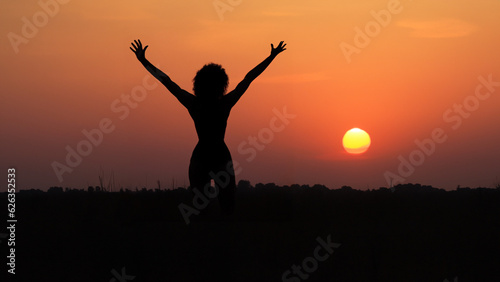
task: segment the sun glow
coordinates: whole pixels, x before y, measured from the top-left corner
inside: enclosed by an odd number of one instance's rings
[[[348,131],[345,134],[342,141],[344,149],[351,154],[360,154],[366,152],[370,146],[371,142],[370,136],[364,130],[357,128],[353,128]]]

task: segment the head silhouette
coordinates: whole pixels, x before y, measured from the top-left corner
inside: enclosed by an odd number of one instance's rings
[[[228,84],[228,77],[225,70],[222,66],[218,64],[211,63],[203,66],[197,73],[193,80],[193,90],[195,95],[203,99],[211,100],[216,99],[221,97],[225,94]]]

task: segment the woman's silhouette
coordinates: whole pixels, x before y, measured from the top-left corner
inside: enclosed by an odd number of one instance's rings
[[[145,68],[165,86],[179,101],[188,111],[194,122],[199,140],[194,150],[190,161],[189,172],[190,185],[192,189],[198,189],[202,194],[216,174],[225,176],[224,184],[214,179],[218,192],[218,197],[222,212],[226,214],[232,214],[234,210],[235,192],[236,184],[231,155],[224,141],[226,126],[231,109],[245,92],[253,80],[265,70],[277,55],[286,50],[284,42],[280,42],[276,49],[271,43],[271,54],[262,62],[249,72],[234,90],[225,95],[228,84],[228,77],[224,69],[219,65],[211,63],[204,66],[198,71],[193,81],[193,87],[194,95],[182,89],[164,73],[149,62],[145,57],[145,52],[148,46],[143,47],[141,40],[134,40],[131,49]]]

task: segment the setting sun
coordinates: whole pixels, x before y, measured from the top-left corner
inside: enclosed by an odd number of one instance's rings
[[[367,132],[361,129],[357,128],[353,128],[346,132],[343,138],[342,143],[343,141],[343,146],[348,153],[353,154],[359,154],[363,153],[367,151],[371,143],[371,139]]]

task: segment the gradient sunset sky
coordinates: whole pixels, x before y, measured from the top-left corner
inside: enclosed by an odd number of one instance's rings
[[[323,184],[333,189],[346,185],[359,189],[388,187],[387,172],[402,178],[401,182],[420,183],[442,188],[493,186],[500,183],[500,25],[500,0],[462,1],[395,1],[391,0],[359,1],[290,0],[282,1],[245,0],[241,1],[130,1],[21,1],[7,0],[0,3],[0,33],[3,37],[0,46],[1,97],[0,110],[2,182],[7,183],[7,168],[16,167],[17,189],[37,188],[44,189],[53,186],[80,188],[98,185],[99,169],[107,176],[113,171],[117,188],[156,187],[159,179],[163,188],[188,185],[189,160],[197,139],[193,123],[186,109],[161,85],[151,86],[155,81],[137,60],[129,48],[131,41],[139,38],[148,48],[146,56],[183,88],[192,92],[192,80],[197,70],[209,62],[219,63],[227,70],[231,91],[247,72],[269,55],[271,43],[287,42],[287,48],[253,84],[231,112],[226,133],[226,142],[240,169],[237,180],[280,184]],[[98,128],[104,119],[114,131],[103,134],[103,140],[70,172],[64,173],[60,183],[52,163],[66,164],[67,146],[75,149],[85,137],[82,131]],[[343,134],[355,126],[370,133],[372,144],[368,151],[360,155],[349,155],[342,147]],[[265,135],[267,143],[257,149],[248,143],[249,137],[269,133],[270,123],[284,108],[291,115],[295,115],[281,131]],[[149,90],[133,108],[121,100],[139,89],[146,80]],[[418,164],[400,174],[401,158]],[[418,153],[418,140],[427,144],[427,153]],[[434,148],[426,141],[434,136],[439,141]],[[39,3],[59,4],[45,9]],[[27,22],[38,24],[30,29]]]

